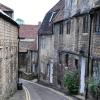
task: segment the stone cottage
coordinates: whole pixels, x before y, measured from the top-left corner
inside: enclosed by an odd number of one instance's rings
[[[99,20],[98,14],[99,12],[99,2],[97,6],[97,1],[93,2],[89,1],[83,1],[79,0],[74,1],[66,0],[65,7],[64,16],[64,20],[62,21],[63,25],[63,33],[61,34],[59,30],[60,30],[60,25],[58,30],[58,26],[61,22],[54,22],[54,40],[59,40],[55,42],[54,43],[54,50],[57,51],[56,53],[59,64],[59,69],[61,65],[61,70],[60,72],[62,73],[60,77],[62,78],[60,80],[61,86],[64,86],[63,80],[64,76],[64,73],[69,70],[78,70],[80,74],[80,86],[79,93],[85,94],[85,89],[87,89],[86,83],[85,85],[87,78],[88,78],[93,76],[96,80],[100,82],[99,74],[100,76],[99,67],[99,60],[100,56],[99,54],[100,52],[99,45],[98,45],[100,41],[98,40],[99,36],[99,31],[97,31],[95,30],[99,30],[99,24],[97,24]],[[56,43],[57,45],[57,46],[55,45]],[[95,51],[96,50],[98,51]],[[59,77],[58,78],[59,80]]]
[[[4,100],[15,92],[17,88],[18,74],[18,31],[19,27],[17,23],[11,18],[10,19],[9,15],[13,16],[13,11],[9,8],[1,4],[0,5],[0,100]],[[6,12],[7,10],[7,14],[3,12]]]
[[[38,32],[39,25],[20,25],[19,34],[19,41],[20,39],[19,44],[19,60],[20,70],[25,73],[30,73],[30,74],[34,73],[36,76],[37,72],[37,59],[38,45],[38,36],[37,32]]]
[[[40,75],[39,75],[41,80],[45,80],[48,83],[50,79],[50,77],[48,80],[48,75],[51,73],[52,77],[51,78],[53,81],[50,83],[56,84],[62,88],[64,87],[64,73],[69,70],[75,70],[79,72],[80,74],[80,84],[79,93],[80,93],[84,94],[87,87],[85,83],[88,78],[93,76],[96,80],[97,81],[99,81],[100,79],[99,77],[100,73],[100,50],[99,46],[100,41],[99,30],[99,12],[100,14],[99,10],[100,6],[98,5],[100,4],[99,0],[61,0],[47,13],[40,28],[39,35],[39,48],[40,46],[39,53],[39,59]],[[49,57],[50,59],[52,55],[53,68],[53,70],[51,71],[49,70],[48,72],[48,67]],[[50,12],[54,12],[57,11],[59,12],[56,12],[52,20],[52,23],[49,22],[50,18],[48,15]],[[42,46],[43,42],[42,44],[43,39],[45,41],[46,39],[46,42],[44,42],[45,46],[45,47],[43,50]],[[49,37],[51,36],[53,37],[53,40],[51,41],[48,40],[48,36]],[[46,56],[46,60],[42,57]],[[57,5],[59,10],[57,10]],[[56,9],[56,10],[51,11],[53,10],[52,9]],[[63,4],[63,7],[60,6]],[[50,36],[47,33],[51,34]],[[42,38],[45,37],[45,40]],[[47,54],[49,55],[51,56],[47,56]],[[47,24],[46,25],[46,26],[43,25]],[[51,69],[52,67],[52,66],[50,67]],[[51,28],[51,32],[50,30]],[[41,31],[42,29],[42,33]],[[42,71],[43,69],[43,73]]]
[[[54,35],[53,30],[54,32],[53,27],[54,29],[53,21],[55,17],[56,20],[56,17],[59,17],[59,21],[62,20],[62,16],[64,15],[64,0],[60,0],[54,7],[49,10],[45,16],[45,17],[42,23],[38,33],[39,38],[38,42],[39,40],[39,72],[40,70],[39,75],[40,80],[44,81],[44,82],[52,84],[56,84],[55,78],[56,80],[56,73],[55,75],[56,68],[55,70],[54,65],[57,60],[55,57],[57,56],[55,56],[54,45]]]

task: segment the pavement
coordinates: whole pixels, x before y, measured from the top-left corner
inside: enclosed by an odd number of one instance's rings
[[[9,100],[26,100],[26,95],[24,90],[18,90],[15,94],[8,99]]]
[[[14,94],[16,95],[14,95],[8,100],[79,100],[79,99],[74,98],[70,96],[66,96],[66,95],[60,92],[48,87],[46,87],[42,85],[35,83],[36,81],[37,80],[29,81],[21,79],[20,81],[23,83],[23,90],[18,91]]]
[[[78,100],[85,100],[85,97],[81,95],[75,95],[76,98],[78,98]]]

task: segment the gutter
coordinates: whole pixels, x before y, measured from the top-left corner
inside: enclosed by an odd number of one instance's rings
[[[19,26],[18,29],[18,84],[19,82],[19,39],[20,41],[19,32]]]

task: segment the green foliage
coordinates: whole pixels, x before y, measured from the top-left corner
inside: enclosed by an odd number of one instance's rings
[[[19,18],[17,18],[16,21],[19,25],[23,25],[24,24],[24,20],[23,20]]]
[[[89,80],[89,87],[90,91],[94,92],[95,94],[97,89],[97,84],[95,80],[92,78]]]
[[[67,87],[69,91],[69,93],[73,94],[77,94],[79,89],[79,76],[78,72],[72,71],[67,71],[64,78],[64,83],[65,87]]]
[[[89,90],[92,94],[93,95],[95,96],[97,92],[98,89],[98,91],[99,92],[98,88],[99,90],[98,86],[99,88],[100,82],[97,82],[94,78],[90,78],[88,83],[89,87]]]

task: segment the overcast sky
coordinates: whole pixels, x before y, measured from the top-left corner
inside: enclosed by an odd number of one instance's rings
[[[1,3],[13,9],[14,11],[14,19],[20,18],[24,20],[25,24],[38,24],[39,21],[42,21],[44,17],[48,10],[52,8],[59,0],[0,0],[0,4]]]

